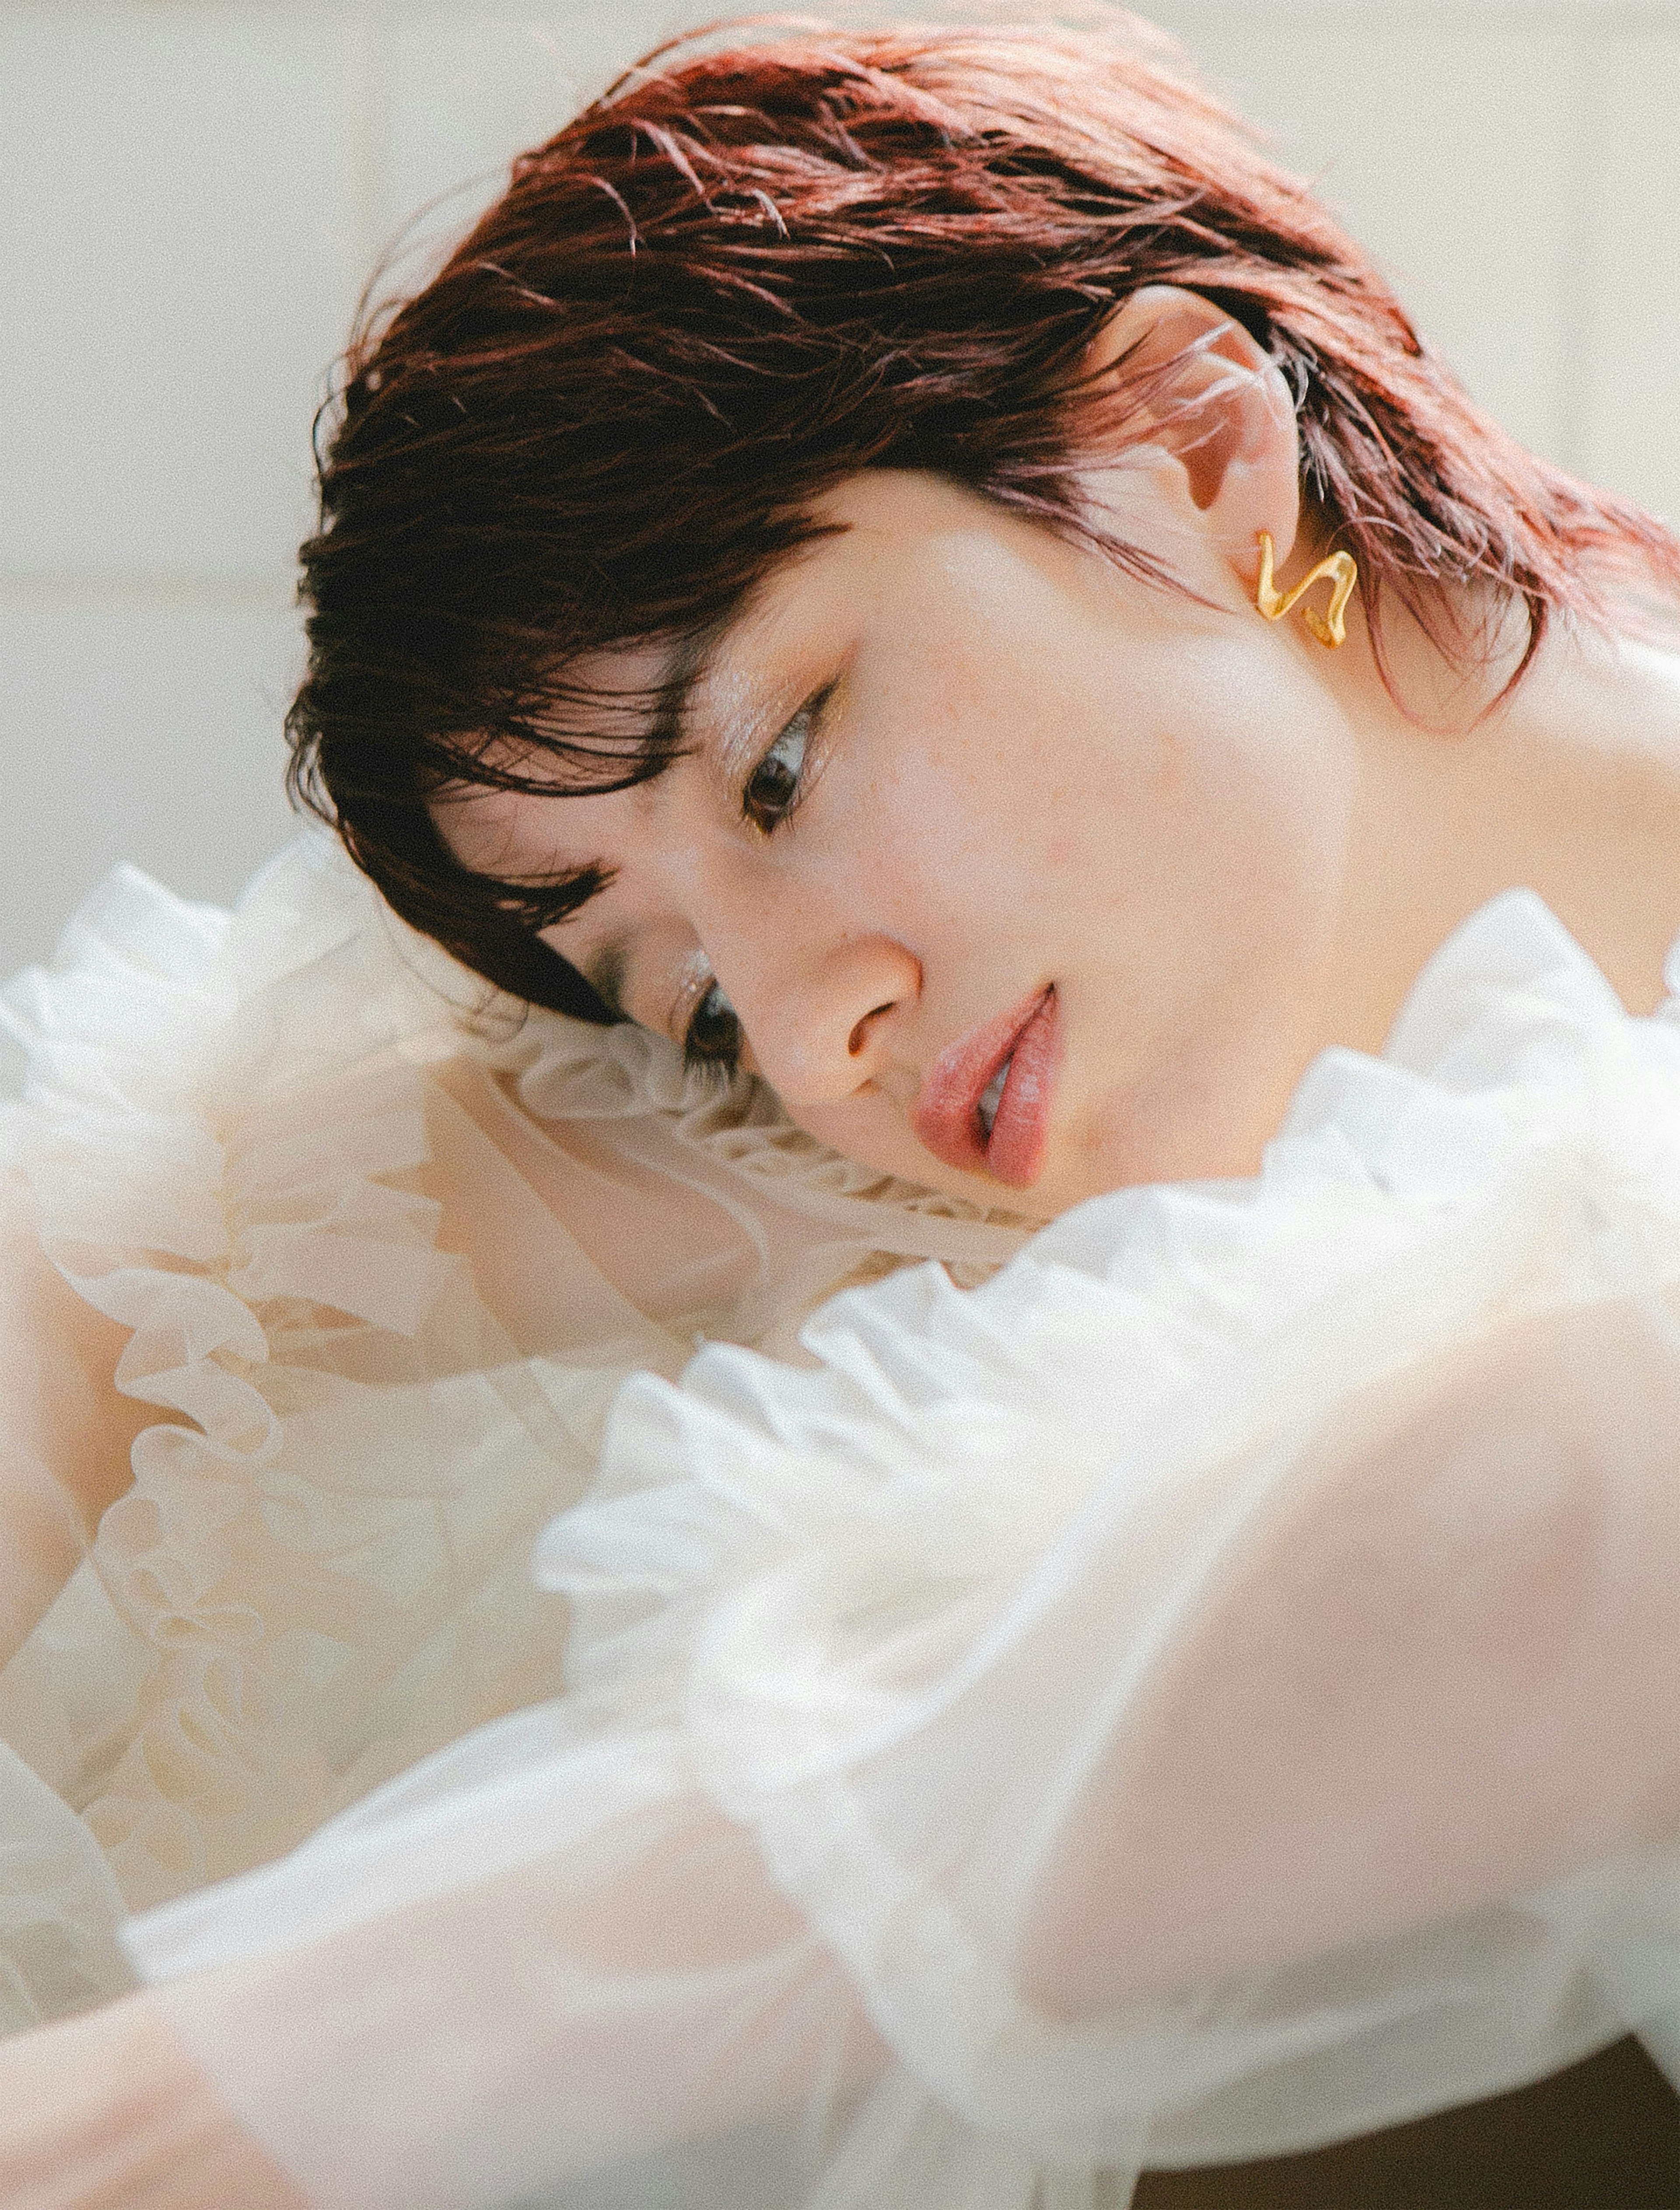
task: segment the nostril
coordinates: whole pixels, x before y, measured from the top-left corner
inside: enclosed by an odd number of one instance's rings
[[[890,1011],[891,1007],[890,1001],[877,1006],[858,1021],[850,1032],[848,1046],[849,1054],[854,1058],[861,1053],[867,1040],[870,1026],[878,1017]]]

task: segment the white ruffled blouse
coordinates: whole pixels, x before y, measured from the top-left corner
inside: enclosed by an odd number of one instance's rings
[[[1256,1180],[1119,1192],[1042,1229],[867,1174],[793,1131],[762,1091],[694,1072],[645,1034],[516,1014],[393,921],[327,843],[305,839],[225,916],[119,874],[9,1001],[32,1069],[0,1150],[31,1182],[48,1257],[83,1299],[130,1332],[115,1386],[158,1410],[86,1561],[0,1680],[0,2020],[20,2026],[147,1978],[232,2106],[322,2210],[1089,2210],[1124,2203],[1138,2170],[1259,2157],[1379,2126],[1540,2076],[1633,2026],[1680,2077],[1680,1018],[1635,1019],[1538,899],[1513,892],[1478,913],[1429,964],[1381,1060],[1332,1052],[1311,1069]]]

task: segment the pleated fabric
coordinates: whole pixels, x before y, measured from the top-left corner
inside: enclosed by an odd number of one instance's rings
[[[0,1931],[21,2017],[73,2007],[131,1968],[154,1984],[218,2087],[314,2203],[362,2209],[1121,2210],[1139,2168],[1256,2158],[1364,2130],[1538,2077],[1633,2026],[1670,2062],[1680,2040],[1680,1022],[1634,1019],[1542,904],[1514,892],[1477,915],[1425,970],[1383,1057],[1321,1059],[1255,1181],[1120,1192],[1039,1231],[868,1176],[800,1138],[762,1092],[685,1072],[656,1040],[486,1005],[316,844],[301,846],[221,920],[126,878],[84,920],[58,973],[12,995],[37,1071],[9,1133],[61,1276],[132,1333],[118,1384],[161,1410],[83,1567],[0,1680],[6,1881]]]

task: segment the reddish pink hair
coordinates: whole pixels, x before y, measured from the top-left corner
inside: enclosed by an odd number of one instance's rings
[[[1622,570],[1680,594],[1680,545],[1647,516],[1530,456],[1476,407],[1417,335],[1373,265],[1300,183],[1262,158],[1241,125],[1187,81],[1118,44],[1044,30],[808,32],[728,51],[662,51],[514,166],[509,189],[419,295],[361,328],[321,466],[321,528],[302,550],[311,663],[290,716],[295,788],[330,818],[392,905],[498,984],[530,999],[601,1017],[582,978],[535,936],[601,887],[596,870],[534,886],[476,875],[453,860],[427,808],[460,785],[603,790],[656,775],[681,745],[680,683],[755,585],[813,533],[812,501],[861,468],[931,469],[1169,583],[1139,552],[1096,528],[1079,498],[1080,456],[1123,425],[1126,400],[1080,382],[1081,356],[1114,305],[1146,283],[1190,287],[1245,327],[1296,394],[1303,492],[1317,533],[1354,552],[1374,636],[1392,592],[1462,664],[1478,649],[1467,608],[1521,603],[1532,654],[1558,613],[1608,621],[1605,579]],[[585,655],[652,641],[671,649],[674,682],[646,697],[603,697],[578,675]]]

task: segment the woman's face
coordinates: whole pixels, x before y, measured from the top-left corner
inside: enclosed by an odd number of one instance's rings
[[[640,788],[594,797],[478,794],[444,814],[448,837],[468,863],[510,876],[601,863],[610,885],[548,939],[634,1021],[703,1052],[740,1053],[811,1135],[861,1162],[919,1182],[1042,1217],[1127,1182],[1252,1172],[1305,1064],[1328,1038],[1325,1005],[1336,945],[1351,770],[1345,725],[1300,643],[1261,622],[1228,565],[1139,469],[1116,493],[1123,527],[1214,604],[1133,583],[1106,561],[937,478],[871,471],[841,486],[819,510],[843,528],[780,571],[710,661],[688,707],[693,752]],[[627,655],[609,678],[645,685],[650,667]]]

